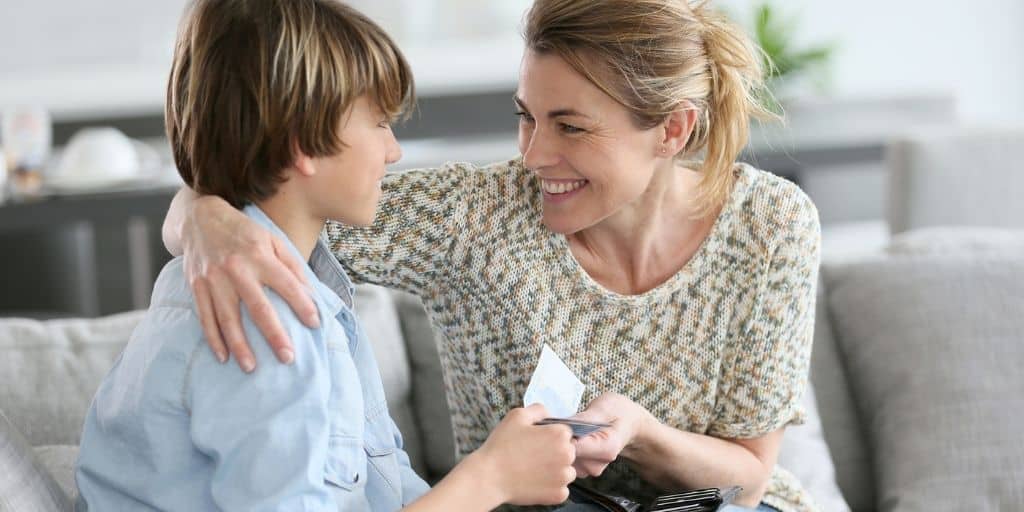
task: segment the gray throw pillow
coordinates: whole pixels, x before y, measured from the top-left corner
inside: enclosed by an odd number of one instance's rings
[[[848,371],[851,387],[866,428],[873,456],[879,510],[888,511],[970,510],[975,511],[1024,510],[1024,444],[1020,438],[1024,425],[1024,303],[1024,260],[1020,253],[943,255],[926,257],[906,257],[823,268],[834,331]]]
[[[0,387],[0,407],[32,446],[49,445],[77,445],[86,413],[96,390],[129,339],[144,312],[138,311],[93,319],[69,319],[42,321],[13,318],[0,320],[0,371],[5,384]]]
[[[404,335],[407,345],[412,371],[412,401],[419,424],[428,474],[422,476],[432,484],[448,473],[456,462],[453,432],[437,344],[429,319],[419,299],[412,295],[396,292],[395,296]]]
[[[0,512],[46,512],[71,510],[71,502],[68,497],[38,459],[26,440],[12,424],[4,413],[0,410]]]

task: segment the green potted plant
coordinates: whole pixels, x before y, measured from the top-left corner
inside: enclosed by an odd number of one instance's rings
[[[781,111],[781,103],[793,96],[807,93],[809,89],[819,93],[825,92],[829,85],[829,65],[835,51],[835,44],[829,43],[799,48],[793,38],[797,32],[798,20],[796,16],[785,16],[770,2],[763,2],[755,6],[753,21],[753,34],[755,42],[762,49],[763,64],[767,85],[774,98],[770,103],[775,111]]]

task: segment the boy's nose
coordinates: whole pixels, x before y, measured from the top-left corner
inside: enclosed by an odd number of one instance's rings
[[[395,137],[391,133],[388,149],[386,155],[386,163],[390,165],[399,161],[402,157],[402,151],[400,145]]]

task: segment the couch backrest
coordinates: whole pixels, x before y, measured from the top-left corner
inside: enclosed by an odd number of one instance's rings
[[[42,321],[23,319],[0,319],[0,380],[0,408],[32,446],[78,444],[82,425],[93,395],[142,316],[143,312],[130,312],[98,319],[69,319]]]
[[[1024,188],[1024,166],[1020,159],[1020,150],[1024,145],[1024,128],[956,128],[920,131],[892,143],[887,154],[890,180],[889,221],[893,234],[933,226],[979,226],[1013,228],[1024,228],[1024,203],[1018,195]]]

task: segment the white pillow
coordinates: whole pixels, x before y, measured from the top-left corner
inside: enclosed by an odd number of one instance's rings
[[[802,403],[806,411],[806,420],[803,425],[791,426],[786,429],[782,442],[778,461],[779,465],[797,477],[818,505],[824,510],[832,512],[849,512],[850,508],[844,499],[836,482],[835,469],[830,452],[824,438],[817,406],[812,387],[808,386]]]

